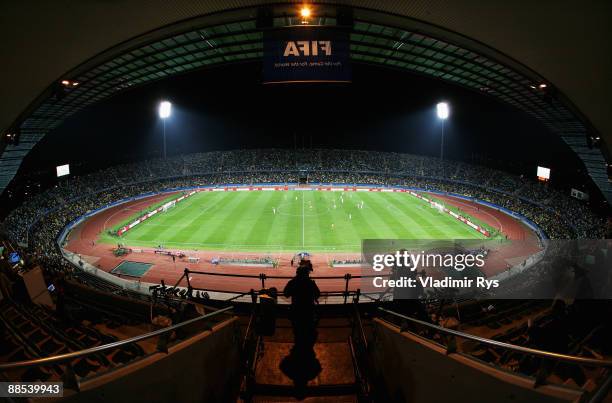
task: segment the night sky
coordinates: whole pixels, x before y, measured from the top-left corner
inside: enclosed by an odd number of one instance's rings
[[[22,172],[43,171],[53,178],[55,165],[70,163],[74,173],[80,173],[123,162],[153,157],[161,154],[162,125],[157,115],[157,104],[162,98],[173,102],[173,114],[166,124],[169,156],[184,153],[243,148],[301,148],[320,147],[394,151],[439,156],[441,124],[435,114],[435,104],[443,99],[451,104],[451,115],[445,126],[445,157],[497,167],[534,177],[537,164],[552,167],[552,182],[558,186],[577,185],[585,182],[580,162],[563,143],[532,118],[489,97],[430,78],[393,70],[357,64],[353,65],[353,84],[317,84],[261,85],[261,64],[251,63],[204,70],[168,79],[126,92],[87,109],[70,118],[38,144],[26,159]]]

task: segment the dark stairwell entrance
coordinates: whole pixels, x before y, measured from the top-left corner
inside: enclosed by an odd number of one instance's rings
[[[256,328],[257,312],[261,313],[262,309],[257,309],[250,321],[245,340],[248,354],[246,358],[247,372],[242,387],[241,402],[334,402],[338,403],[351,402],[368,402],[368,387],[360,367],[359,351],[363,351],[362,340],[357,340],[363,333],[359,316],[352,313],[354,308],[350,303],[338,308],[338,312],[327,312],[317,321],[317,338],[312,348],[301,349],[295,345],[291,321],[286,316],[286,312],[280,309],[279,316],[275,321],[275,329],[272,335],[259,335]],[[261,304],[256,305],[261,308]]]

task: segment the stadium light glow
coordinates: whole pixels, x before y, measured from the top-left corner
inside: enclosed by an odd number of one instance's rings
[[[168,101],[160,101],[158,112],[159,112],[159,116],[162,120],[163,124],[163,158],[165,159],[167,155],[166,146],[166,120],[171,114],[172,104]]]
[[[446,120],[449,116],[449,107],[448,103],[444,102],[441,102],[436,105],[437,110],[437,116],[439,119]]]
[[[441,132],[440,155],[440,159],[443,160],[444,158],[444,128],[445,120],[449,118],[450,112],[449,104],[446,102],[439,102],[436,106],[437,116],[441,121]]]
[[[162,101],[159,106],[159,116],[161,119],[165,119],[169,117],[170,117],[172,104],[168,101]]]
[[[64,79],[60,81],[60,84],[65,87],[75,87],[79,85],[80,83],[77,81],[65,79]]]
[[[303,6],[300,11],[300,15],[304,18],[306,18],[310,17],[311,13],[311,11],[307,6]]]

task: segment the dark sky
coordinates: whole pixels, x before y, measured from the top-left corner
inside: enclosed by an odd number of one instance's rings
[[[71,162],[74,170],[82,172],[114,163],[161,155],[162,124],[157,116],[157,103],[164,98],[173,101],[173,114],[166,124],[169,154],[242,148],[261,148],[326,147],[383,150],[439,156],[441,123],[435,116],[435,104],[442,99],[451,103],[451,116],[445,127],[445,154],[446,158],[477,162],[489,165],[505,165],[506,169],[535,176],[536,164],[552,167],[553,181],[574,184],[584,182],[577,174],[580,165],[577,159],[557,137],[548,133],[539,123],[521,112],[501,104],[489,97],[432,79],[402,72],[363,65],[353,65],[353,84],[283,85],[262,85],[260,64],[241,64],[200,71],[161,81],[121,94],[74,116],[40,142],[26,160],[25,171],[42,168],[53,174],[54,165]]]

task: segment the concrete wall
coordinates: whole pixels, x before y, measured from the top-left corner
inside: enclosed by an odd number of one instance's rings
[[[81,383],[81,392],[75,393],[65,390],[65,397],[61,402],[80,403],[92,403],[99,402],[124,403],[146,402],[209,403],[236,401],[240,382],[240,335],[236,317],[215,326],[212,331],[206,331],[197,336],[169,348],[168,354],[156,353],[141,360]]]
[[[576,402],[582,393],[580,390],[567,387],[548,385],[533,388],[534,379],[504,371],[474,359],[458,354],[446,355],[446,350],[434,343],[406,332],[400,333],[399,328],[376,318],[374,324],[373,340],[369,344],[376,389],[382,390],[387,396],[388,402],[403,402],[432,403],[436,402],[503,403],[533,402],[542,403]]]

